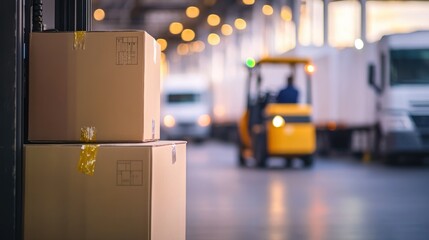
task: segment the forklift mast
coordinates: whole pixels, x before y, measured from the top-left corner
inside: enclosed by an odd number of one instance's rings
[[[55,0],[55,12],[48,12],[47,15],[54,16],[55,22],[55,31],[90,31],[92,23],[91,19],[92,5],[92,0]],[[31,5],[32,9],[31,13],[32,15],[32,26],[31,28],[33,32],[40,32],[44,31],[43,18],[43,0],[33,0]]]

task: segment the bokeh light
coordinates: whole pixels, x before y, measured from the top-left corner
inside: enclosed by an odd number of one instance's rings
[[[186,9],[186,13],[187,17],[191,18],[195,18],[199,16],[200,12],[199,8],[198,8],[194,6],[190,6]]]
[[[210,33],[208,36],[207,40],[210,45],[218,45],[220,42],[220,38],[218,34],[214,33]]]
[[[96,9],[93,14],[93,16],[96,21],[100,21],[104,20],[105,16],[105,11],[102,9]]]
[[[197,40],[199,41],[192,42],[190,46],[191,49],[189,49],[193,52],[200,52],[204,51],[205,47],[205,45],[203,41]]]
[[[187,55],[189,52],[190,51],[189,46],[187,43],[180,43],[177,47],[177,52],[178,54],[184,56],[182,55]]]
[[[291,9],[287,6],[283,6],[281,9],[281,18],[285,21],[292,21],[292,13]]]
[[[249,56],[246,60],[246,66],[250,68],[251,68],[255,67],[256,63],[255,59],[250,57]]]
[[[166,40],[167,39],[160,38],[158,39],[157,40],[157,41],[160,46],[162,52],[163,51],[167,48],[168,44]]]
[[[223,35],[228,36],[232,34],[233,32],[233,27],[231,25],[227,24],[223,24],[221,28],[221,31]]]
[[[360,39],[356,39],[354,43],[355,44],[355,48],[359,50],[363,49],[364,45],[364,42]]]
[[[255,2],[255,0],[242,0],[243,4],[248,5],[253,5]]]
[[[240,30],[244,30],[246,28],[247,24],[245,20],[241,18],[237,18],[234,22],[234,27],[235,25],[236,29]]]
[[[184,29],[181,34],[181,36],[182,40],[187,42],[192,41],[195,37],[195,32],[193,30],[189,29]]]
[[[169,25],[169,29],[170,33],[175,34],[179,34],[181,33],[183,29],[183,25],[181,23],[177,22],[173,22]]]
[[[273,14],[274,11],[272,6],[267,4],[265,4],[264,6],[263,4],[262,11],[263,14],[268,16]]]
[[[210,14],[207,18],[207,23],[211,26],[215,26],[219,25],[221,20],[220,17],[216,14]]]

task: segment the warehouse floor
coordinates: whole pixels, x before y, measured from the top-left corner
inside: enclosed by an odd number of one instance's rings
[[[217,239],[228,240],[279,240],[324,239],[329,240],[366,239],[429,239],[429,166],[406,166],[395,167],[387,166],[376,163],[363,164],[357,160],[345,157],[337,157],[330,159],[317,158],[315,166],[311,169],[303,169],[298,167],[291,169],[283,168],[279,159],[273,159],[271,163],[275,165],[268,169],[244,168],[237,167],[235,162],[236,150],[234,146],[229,144],[209,141],[203,144],[196,145],[191,143],[188,145],[187,212],[187,240],[213,240]]]

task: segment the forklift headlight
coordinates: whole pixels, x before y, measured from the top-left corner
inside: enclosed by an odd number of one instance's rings
[[[272,123],[274,127],[278,128],[284,126],[285,122],[284,118],[281,116],[277,115],[272,119]]]

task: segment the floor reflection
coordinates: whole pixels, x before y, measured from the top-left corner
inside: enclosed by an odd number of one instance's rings
[[[187,193],[187,240],[350,240],[385,240],[398,239],[426,240],[429,235],[429,191],[426,186],[429,181],[429,167],[409,168],[391,168],[377,164],[363,164],[352,159],[341,158],[331,159],[317,159],[314,169],[288,169],[277,167],[268,169],[244,168],[237,167],[237,151],[234,145],[215,142],[210,142],[199,145],[188,145]]]
[[[320,189],[313,189],[311,196],[311,203],[308,210],[307,215],[308,220],[310,229],[309,234],[310,239],[315,240],[326,240],[326,223],[327,221],[326,216],[328,213],[328,209],[326,204],[324,200]]]
[[[288,217],[287,210],[288,206],[287,201],[287,191],[285,183],[277,176],[273,176],[270,180],[268,188],[268,216],[269,236],[269,240],[282,240],[287,239],[287,234],[284,227],[287,225]]]

